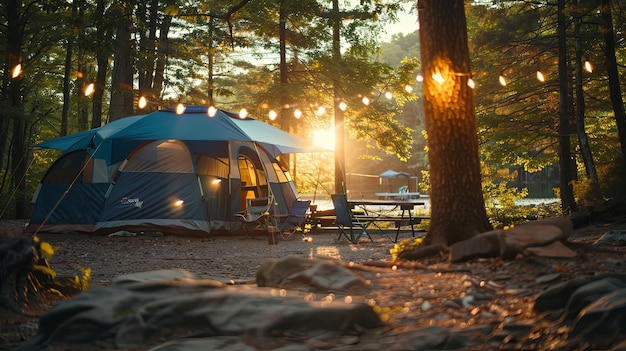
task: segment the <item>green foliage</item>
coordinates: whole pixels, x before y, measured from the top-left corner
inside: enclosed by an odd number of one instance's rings
[[[80,274],[75,276],[73,280],[70,280],[70,281],[74,288],[78,289],[80,291],[85,291],[88,289],[90,278],[91,280],[91,269],[89,268],[80,268]]]
[[[390,253],[392,257],[392,261],[397,261],[398,257],[401,252],[413,249],[422,246],[424,241],[423,237],[418,238],[406,239],[398,243],[394,244],[394,248],[390,249]]]
[[[606,203],[626,203],[626,170],[623,165],[622,159],[618,158],[612,162],[600,165],[596,167],[603,197],[600,197],[595,187],[592,186],[592,180],[588,178],[572,182],[574,190],[574,194],[578,205],[582,207],[592,207],[596,209],[600,209],[604,207]]]

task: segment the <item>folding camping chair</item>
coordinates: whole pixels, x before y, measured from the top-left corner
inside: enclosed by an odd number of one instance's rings
[[[341,240],[342,236],[353,243],[358,243],[359,239],[364,236],[368,237],[373,243],[373,240],[366,229],[371,222],[372,221],[361,221],[352,213],[352,209],[348,206],[347,197],[345,194],[331,194],[331,198],[335,209],[335,213],[336,217],[335,222],[338,225],[339,233],[335,240],[336,242]],[[359,232],[355,238],[353,228],[358,228]],[[345,230],[345,229],[349,229],[349,237]]]
[[[247,234],[250,230],[250,226],[253,226],[253,230],[260,229],[264,230],[266,233],[268,230],[268,220],[270,215],[270,211],[274,201],[272,195],[267,197],[255,198],[250,198],[246,199],[246,206],[245,210],[232,214],[235,216],[240,218],[242,222],[242,226]]]
[[[270,215],[272,224],[278,229],[283,239],[290,239],[301,227],[308,217],[308,212],[311,201],[309,200],[304,201],[300,200],[295,200],[289,210],[289,213],[283,214],[274,214]],[[301,231],[303,236],[304,236],[304,232]]]

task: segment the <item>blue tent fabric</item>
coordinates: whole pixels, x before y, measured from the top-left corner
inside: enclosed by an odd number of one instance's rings
[[[233,222],[232,213],[241,210],[247,196],[263,197],[271,191],[277,200],[277,209],[285,207],[299,197],[291,179],[275,172],[282,172],[276,164],[276,156],[284,153],[329,151],[301,138],[251,118],[240,119],[233,113],[220,110],[212,117],[207,114],[207,108],[191,106],[179,115],[172,108],[143,115],[126,117],[95,129],[43,142],[35,146],[63,150],[60,160],[71,157],[74,151],[81,151],[86,155],[84,168],[79,175],[80,187],[66,179],[65,184],[49,185],[44,177],[35,196],[35,208],[28,230],[40,227],[43,231],[70,230],[90,231],[141,230],[158,230],[174,232],[210,232],[215,229],[233,230],[239,224]],[[243,158],[253,161],[258,172],[268,178],[261,184],[242,184],[239,172],[239,160]],[[89,201],[82,214],[72,217],[71,212],[81,212],[77,207]],[[53,205],[60,197],[66,197],[56,209]],[[189,166],[181,167],[181,160],[189,161]],[[65,185],[69,192],[65,195],[60,189]],[[180,199],[178,207],[171,205]]]
[[[250,118],[241,119],[236,117],[231,113],[219,110],[214,117],[207,116],[207,107],[191,106],[186,108],[185,113],[179,115],[172,109],[161,110],[145,115],[127,117],[117,120],[99,128],[47,141],[35,146],[70,151],[83,148],[91,143],[96,146],[107,140],[111,142],[161,140],[184,140],[189,141],[232,140],[257,142],[274,156],[283,153],[308,152],[326,152],[330,150],[260,121]]]

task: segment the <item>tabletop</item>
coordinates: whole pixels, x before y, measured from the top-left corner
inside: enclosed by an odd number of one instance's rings
[[[425,205],[425,201],[415,200],[409,200],[387,199],[352,199],[347,202],[353,206],[364,206],[368,205],[385,206],[394,206],[401,207],[401,209],[412,209],[416,206],[421,206]]]

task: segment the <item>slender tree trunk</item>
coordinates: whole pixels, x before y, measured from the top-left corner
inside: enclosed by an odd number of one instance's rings
[[[575,71],[576,111],[576,128],[581,154],[586,171],[587,177],[591,180],[592,194],[596,199],[602,199],[601,189],[599,185],[598,177],[587,135],[585,128],[585,101],[583,88],[582,47],[580,37],[580,31],[581,17],[576,17],[575,22]]]
[[[171,16],[165,16],[159,30],[159,37],[157,41],[157,55],[155,69],[153,88],[155,95],[160,97],[164,87],[165,69],[167,62],[169,51],[169,40],[168,36],[172,18]],[[170,0],[168,0],[167,5],[175,2]]]
[[[26,133],[27,127],[23,109],[22,77],[18,76],[10,79],[8,86],[9,103],[10,105],[9,112],[13,122],[13,128],[11,136],[10,148],[11,152],[11,166],[12,184],[15,189],[15,218],[27,218],[26,185],[25,177],[29,154],[26,145]],[[9,59],[9,73],[17,65],[21,62],[24,29],[25,23],[20,21],[21,17],[18,12],[18,2],[15,0],[8,0],[7,5],[7,24],[8,32],[12,34],[8,36],[6,49]]]
[[[75,28],[73,20],[76,14],[76,8],[77,4],[75,0],[72,3],[71,20],[69,27],[70,29],[67,36],[66,52],[62,93],[63,95],[63,102],[61,120],[60,135],[64,136],[68,134],[68,124],[71,100],[71,89],[72,59],[74,43],[74,37],[73,33]]]
[[[5,157],[5,151],[8,144],[8,136],[10,117],[8,111],[4,111],[0,110],[0,170],[4,169]],[[7,56],[6,54],[4,62],[4,73],[2,79],[2,85],[3,89],[0,90],[0,100],[4,101],[8,100],[7,93],[8,95],[8,90],[3,88],[9,86],[10,82],[11,61],[8,54]],[[3,188],[0,186],[0,190]]]
[[[283,0],[281,1],[279,11],[279,26],[278,30],[279,34],[279,65],[280,87],[280,101],[281,107],[279,110],[279,119],[278,119],[281,129],[289,131],[289,117],[288,115],[291,109],[284,108],[290,104],[290,99],[288,89],[288,73],[286,49],[286,24],[287,16]]]
[[[116,34],[115,43],[114,65],[113,69],[111,85],[111,97],[109,115],[109,121],[113,121],[133,114],[134,110],[133,75],[133,63],[134,57],[131,42],[131,29],[132,25],[131,18],[134,5],[134,1],[122,0],[117,5],[119,8],[117,20],[118,25]]]
[[[85,52],[86,50],[85,27],[84,18],[85,4],[84,0],[76,0],[78,4],[77,7],[77,28],[79,35],[78,34],[77,51],[77,70],[78,74],[76,80],[75,97],[77,101],[77,118],[79,130],[81,131],[89,129],[89,108],[88,104],[89,98],[84,95],[85,90],[90,78],[90,70],[87,65]]]
[[[602,4],[601,8],[604,31],[605,54],[611,101],[614,112],[620,142],[624,165],[626,168],[626,116],[619,79],[619,75],[615,50],[615,40],[610,0],[602,0]]]
[[[91,127],[96,128],[102,126],[103,103],[107,72],[108,70],[108,44],[107,32],[102,20],[105,15],[105,0],[97,0],[96,7],[96,12],[95,16],[96,20],[96,49],[97,71],[95,83],[95,90],[92,99],[92,118]]]
[[[572,162],[570,134],[570,128],[568,112],[568,72],[567,57],[565,9],[565,0],[558,0],[557,26],[559,47],[558,69],[559,73],[559,148],[560,152],[559,159],[559,170],[561,206],[565,213],[570,213],[577,210],[576,204],[574,199],[572,181],[574,179],[572,171]]]
[[[470,77],[469,54],[465,12],[463,0],[419,0],[418,9],[420,25],[420,48],[424,82],[423,86],[425,121],[428,138],[431,190],[430,196],[431,206],[431,219],[429,233],[429,239],[433,244],[450,245],[491,229],[486,213],[482,189],[475,111],[473,103],[473,91],[467,84]]]
[[[346,191],[345,177],[346,179],[345,166],[345,135],[344,114],[340,104],[342,103],[343,97],[341,86],[341,77],[334,75],[333,80],[334,102],[335,153],[335,160],[334,164],[335,170],[335,192],[343,195]],[[341,64],[341,49],[340,38],[341,16],[339,9],[339,0],[333,0],[333,30],[332,53],[334,63],[338,68]]]
[[[215,49],[213,40],[210,39],[208,45],[208,74],[207,89],[208,105],[210,106],[214,105],[214,65]],[[210,38],[212,38],[215,28],[215,19],[212,15],[209,20],[209,30],[208,34]]]

